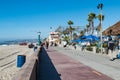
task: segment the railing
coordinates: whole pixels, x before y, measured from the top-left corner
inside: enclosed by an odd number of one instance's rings
[[[39,56],[41,48],[40,46],[40,49],[39,49],[33,54],[31,56],[28,60],[18,72],[13,78],[12,80],[36,80],[37,78],[37,72],[38,66]]]

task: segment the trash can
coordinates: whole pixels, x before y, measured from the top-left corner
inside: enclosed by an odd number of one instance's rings
[[[18,55],[17,58],[17,67],[22,67],[26,60],[26,56],[24,55]]]

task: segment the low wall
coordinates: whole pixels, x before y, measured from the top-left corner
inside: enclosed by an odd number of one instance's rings
[[[37,65],[39,60],[37,59],[40,57],[38,57],[40,53],[41,48],[40,46],[40,50],[39,48],[34,54],[32,54],[28,60],[18,72],[13,78],[12,80],[36,80],[37,78],[37,73],[38,65]]]

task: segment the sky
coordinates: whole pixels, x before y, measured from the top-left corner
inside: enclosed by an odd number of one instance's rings
[[[96,8],[98,4],[103,3],[104,7],[103,5],[102,13],[105,17],[105,18],[103,22],[103,30],[104,30],[110,26],[114,25],[114,24],[120,20],[120,4],[119,6],[120,0],[0,0],[0,39],[33,39],[37,38],[37,32],[41,31],[41,38],[43,38],[48,37],[48,36],[51,31],[55,31],[59,26],[64,27],[69,25],[66,23],[70,20],[72,20],[74,24],[72,25],[75,26],[80,26],[84,28],[88,23],[87,18],[88,18],[88,14],[92,12],[96,14],[97,16],[100,12],[100,10]],[[100,22],[96,19],[94,20],[95,24],[93,25],[97,26],[99,23]],[[50,28],[51,27],[53,28]]]

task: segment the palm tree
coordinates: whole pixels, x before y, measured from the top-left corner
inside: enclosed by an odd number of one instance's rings
[[[100,33],[101,27],[101,21],[105,20],[104,19],[104,15],[99,14],[97,17],[100,23],[99,24],[96,29],[98,33],[99,31]]]
[[[67,23],[69,24],[67,25],[71,25],[70,26],[74,24],[70,19]]]
[[[88,23],[86,26],[87,35],[90,27]]]
[[[77,33],[73,33],[73,39],[77,39],[78,37]]]
[[[83,36],[84,35],[84,31],[82,29],[80,32],[80,36]]]
[[[88,17],[87,21],[89,22],[88,27],[89,25],[89,30],[88,30],[91,34],[91,21],[92,21],[90,17]]]
[[[66,23],[68,23],[69,27],[68,29],[70,34],[70,39],[72,39],[72,32],[76,29],[71,26],[71,25],[75,24],[70,20]]]
[[[94,19],[96,18],[96,14],[94,13],[90,13],[88,16],[89,21],[90,20],[92,27],[92,35],[94,32]]]
[[[84,31],[84,34],[86,34],[87,30],[85,27],[83,31]]]
[[[64,36],[63,39],[64,42],[65,40],[68,44],[70,39],[69,37],[70,36]]]
[[[69,31],[67,27],[65,30],[63,30],[62,34],[65,36],[69,34]]]

